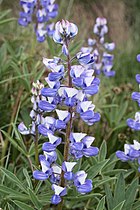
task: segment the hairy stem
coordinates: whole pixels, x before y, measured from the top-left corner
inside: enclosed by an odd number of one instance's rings
[[[32,161],[31,160],[29,156],[27,156],[28,161],[32,172],[32,174],[34,170],[33,169]]]
[[[35,143],[34,141],[35,149],[35,161],[37,168],[39,165],[39,158],[38,145],[38,131],[36,126],[35,133],[36,131],[35,136]]]
[[[72,108],[70,108],[72,107],[68,108],[68,110],[71,116],[70,115],[70,120],[67,125],[66,132],[66,136],[64,148],[64,161],[68,161],[69,149],[69,139],[72,126]],[[70,75],[71,65],[71,61],[69,53],[67,56],[67,60],[68,76],[68,87],[72,88],[70,87],[72,87],[72,80]],[[65,184],[64,173],[62,170],[61,175],[61,181],[60,185],[63,187],[65,187]],[[63,204],[63,197],[59,205],[58,206],[58,210],[62,210]],[[66,45],[68,49],[68,43],[66,39]]]

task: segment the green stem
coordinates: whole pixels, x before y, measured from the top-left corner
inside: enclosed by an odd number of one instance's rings
[[[35,146],[35,159],[36,167],[40,166],[39,165],[39,158],[38,145],[38,131],[36,126],[35,142],[34,144]]]
[[[63,206],[63,198],[60,199],[62,199],[58,206],[57,210],[62,210]]]
[[[32,172],[32,174],[34,170],[33,169],[33,165],[31,160],[29,156],[27,156],[28,161]]]
[[[66,134],[66,136],[64,148],[64,161],[68,161],[69,149],[69,144],[70,144],[69,140],[72,124],[72,108],[70,108],[72,107],[68,108],[68,110],[70,114],[71,115],[70,120],[67,125]],[[71,89],[72,85],[72,80],[70,75],[71,65],[71,61],[69,53],[67,57],[68,67],[68,87],[70,87]],[[62,170],[61,175],[61,181],[60,185],[63,187],[65,187],[65,184],[64,173]],[[58,206],[58,210],[62,210],[63,204],[63,197],[62,200]],[[68,43],[66,39],[66,45],[68,49]]]

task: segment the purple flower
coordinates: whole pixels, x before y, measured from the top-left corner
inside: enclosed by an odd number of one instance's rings
[[[24,124],[22,121],[18,126],[18,128],[19,132],[23,135],[27,135],[31,133],[30,132]]]
[[[47,31],[46,31],[44,23],[38,23],[37,28],[35,30],[38,43],[39,42],[44,42],[46,37]]]
[[[52,165],[52,173],[50,177],[51,184],[52,183],[59,184],[62,170],[60,166],[54,163]]]
[[[56,119],[54,125],[55,129],[59,130],[64,129],[66,128],[66,124],[70,119],[70,113],[68,111],[60,110],[56,109],[56,113],[57,113],[59,119]]]
[[[48,36],[52,37],[54,32],[54,23],[50,23],[52,24],[48,24],[46,27],[47,32]]]
[[[93,147],[92,144],[95,138],[87,135],[86,133],[81,133],[71,132],[69,135],[65,127],[69,126],[69,130],[73,130],[70,123],[76,118],[81,117],[87,124],[91,125],[100,120],[100,114],[94,112],[95,105],[87,99],[92,95],[98,92],[100,80],[94,76],[93,77],[94,71],[93,66],[94,56],[88,52],[81,52],[77,54],[71,59],[69,59],[69,41],[76,35],[78,30],[76,25],[63,20],[57,23],[55,27],[55,32],[53,36],[55,42],[62,44],[62,53],[66,56],[67,62],[61,59],[56,57],[52,59],[43,58],[43,62],[47,68],[51,71],[45,79],[47,83],[46,87],[42,86],[39,91],[33,90],[35,96],[32,100],[34,107],[30,114],[33,119],[37,118],[35,126],[38,128],[39,133],[47,137],[47,142],[43,143],[42,150],[44,151],[44,155],[40,156],[40,160],[42,171],[35,170],[34,175],[35,178],[41,180],[49,179],[52,184],[52,190],[55,192],[51,199],[51,203],[56,205],[61,202],[61,196],[66,195],[66,187],[63,187],[62,180],[65,179],[65,186],[74,184],[78,192],[82,194],[89,193],[92,189],[92,180],[86,179],[87,175],[84,171],[77,172],[76,174],[73,173],[73,169],[77,162],[71,162],[77,160],[85,156],[85,157],[96,156],[100,150],[96,147]],[[66,150],[67,144],[63,137],[64,149],[64,153],[67,155],[66,161],[59,165],[57,163],[57,155],[58,149],[56,152],[57,147],[62,143],[61,137],[55,136],[55,131],[59,132],[69,139],[69,144],[67,149],[68,153],[66,154]],[[42,11],[38,14],[39,22],[43,23],[46,13]],[[71,65],[74,59],[80,60],[81,65]],[[46,116],[49,112],[53,112],[54,116],[58,118]],[[41,2],[42,6],[47,4],[46,0],[42,0]],[[49,11],[53,10],[53,6],[49,7]],[[98,60],[98,54],[94,57]],[[51,0],[49,1],[52,3],[55,1]],[[60,83],[64,81],[63,85]],[[53,16],[53,11],[51,15]]]
[[[77,53],[77,58],[80,64],[81,64],[85,65],[90,64],[94,62],[94,58],[92,54],[88,53],[84,53],[81,52]]]
[[[45,41],[45,39],[47,35],[52,36],[54,32],[53,25],[55,24],[48,24],[49,21],[54,18],[58,15],[58,5],[53,3],[56,1],[54,0],[44,0],[39,1],[35,0],[28,0],[30,1],[24,0],[20,0],[20,4],[22,7],[23,11],[19,13],[19,18],[18,23],[23,26],[27,26],[31,21],[32,23],[32,16],[36,16],[37,23],[36,21],[35,24],[35,30],[36,36],[38,41],[41,42]],[[34,18],[33,19],[34,21]]]
[[[56,107],[56,105],[55,105],[43,100],[41,100],[38,104],[39,108],[44,111],[49,112],[53,111]]]
[[[70,151],[73,156],[77,159],[81,158],[83,155],[87,157],[94,156],[96,156],[98,154],[99,150],[97,147],[92,147],[91,145],[93,142],[95,138],[94,137],[86,136],[86,134],[84,133],[71,133],[70,137],[71,143],[71,151]]]
[[[114,42],[112,43],[105,43],[104,46],[108,51],[113,51],[115,48],[115,43]]]
[[[49,177],[52,173],[52,169],[50,168],[50,164],[46,159],[44,155],[40,155],[39,157],[41,166],[42,167],[42,171],[39,171],[37,170],[33,172],[33,177],[38,180],[45,180],[49,178]]]
[[[48,133],[52,133],[52,131],[45,126],[46,125],[40,124],[38,126],[38,130],[40,134],[44,136],[48,136]]]
[[[140,74],[137,74],[136,76],[136,80],[138,83],[139,85],[140,83]]]
[[[75,185],[78,192],[82,194],[88,193],[92,191],[92,186],[93,188],[92,183],[93,182],[89,179],[86,180],[87,174],[86,175],[85,171],[80,171],[76,173],[74,179],[74,185]]]
[[[57,160],[57,156],[56,151],[54,151],[48,152],[44,151],[44,156],[45,156],[47,161],[51,164]]]
[[[76,25],[72,23],[69,22],[69,21],[61,20],[63,21],[58,21],[55,26],[55,31],[53,35],[53,38],[56,43],[63,44],[64,42],[64,38],[70,39],[74,37],[78,33],[78,29]]]
[[[88,41],[88,45],[90,46],[94,46],[96,43],[97,42],[96,39],[93,39],[89,38]]]
[[[137,61],[140,62],[140,54],[138,54],[137,57]]]
[[[56,148],[61,142],[62,141],[60,137],[57,137],[50,133],[47,133],[48,139],[49,137],[49,142],[45,142],[42,147],[42,150],[47,152],[51,152],[55,150]]]
[[[56,65],[52,66],[52,70],[51,68],[52,72],[50,74],[49,72],[48,79],[51,81],[57,81],[63,78],[64,74],[64,66],[62,65]]]
[[[65,172],[64,177],[66,180],[73,180],[74,176],[73,171],[72,173],[73,167],[78,163],[76,162],[65,162],[67,161],[63,162],[62,167],[63,171]]]
[[[66,45],[67,44],[63,44],[62,49],[62,53],[66,56],[68,56],[69,52],[68,53],[68,49]]]
[[[46,97],[55,97],[56,93],[57,93],[57,89],[49,88],[44,88],[41,90],[41,94]]]
[[[21,26],[25,26],[26,27],[32,20],[31,16],[30,15],[30,14],[24,12],[20,12],[19,14],[20,16],[18,20],[18,22]]]
[[[107,24],[107,22],[106,18],[102,17],[98,17],[96,20],[96,24],[94,25],[93,32],[98,35],[100,35],[98,36],[102,38],[108,31],[108,28],[106,24]]]
[[[65,98],[65,102],[64,102],[66,106],[72,106],[70,107],[75,106],[76,102],[76,96],[78,92],[78,90],[74,88],[64,88],[63,94]]]
[[[132,95],[132,100],[136,101],[140,107],[140,93],[138,92],[133,92]]]
[[[140,112],[136,112],[135,116],[135,120],[130,118],[127,120],[127,125],[132,129],[139,131],[140,129]]]
[[[52,196],[51,201],[51,203],[56,205],[61,202],[61,196],[63,196],[67,194],[66,188],[61,187],[57,185],[53,184],[52,186],[52,190],[56,193]]]
[[[93,105],[91,101],[82,101],[84,102],[80,102],[77,107],[77,111],[80,115],[80,116],[84,122],[85,121],[88,125],[93,125],[94,123],[99,121],[100,119],[100,114],[98,113],[96,113],[93,111],[95,107],[95,105]]]
[[[126,162],[130,160],[131,161],[135,161],[133,160],[138,159],[138,163],[139,163],[140,153],[140,143],[135,140],[132,142],[135,144],[125,144],[124,147],[124,152],[120,151],[118,151],[117,150],[116,155],[121,161]]]

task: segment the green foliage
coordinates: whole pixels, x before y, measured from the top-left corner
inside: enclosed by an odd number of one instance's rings
[[[0,1],[2,4],[2,9],[0,13],[0,30],[1,34],[0,43],[0,90],[1,88],[0,101],[1,118],[0,123],[0,160],[1,164],[0,171],[0,207],[3,210],[46,210],[44,209],[52,210],[50,200],[52,195],[51,184],[48,180],[44,182],[34,180],[32,174],[32,170],[41,168],[35,166],[35,151],[33,139],[30,137],[22,137],[17,130],[17,126],[20,121],[24,121],[27,126],[31,124],[29,116],[31,108],[30,96],[31,84],[37,80],[43,80],[47,73],[41,61],[43,57],[61,56],[61,47],[57,46],[49,37],[44,44],[38,44],[35,39],[32,28],[22,28],[17,25],[17,1]],[[121,164],[116,157],[114,151],[123,149],[124,143],[130,142],[134,139],[139,139],[139,133],[135,133],[129,129],[126,124],[127,118],[134,117],[134,114],[138,109],[137,105],[131,101],[131,93],[138,90],[135,81],[135,74],[139,72],[140,67],[136,60],[136,56],[139,51],[139,30],[140,20],[139,16],[140,4],[138,0],[129,2],[124,0],[127,6],[128,14],[126,15],[128,24],[134,31],[131,40],[127,40],[126,48],[119,46],[115,53],[115,64],[116,76],[110,79],[101,77],[101,84],[99,94],[93,98],[96,108],[101,114],[101,122],[94,126],[89,128],[84,124],[81,125],[83,132],[87,132],[96,138],[95,144],[101,147],[97,158],[93,157],[80,160],[75,168],[75,172],[79,170],[85,170],[88,174],[88,178],[92,179],[93,183],[93,190],[90,194],[84,195],[78,194],[75,188],[69,186],[68,195],[64,197],[64,209],[69,210],[73,209],[78,210],[136,210],[140,209],[139,193],[139,186],[137,174],[137,168],[133,163],[127,164]],[[61,1],[59,19],[64,18],[64,10],[67,17],[74,19],[70,14],[78,4],[78,1],[66,1]],[[78,35],[77,41],[71,44],[70,51],[72,56],[80,49],[85,41],[80,39],[84,33]],[[97,13],[101,2],[85,0],[80,1],[79,12],[82,5],[89,10],[92,8],[92,3],[96,3],[97,7]],[[57,150],[58,160],[58,164],[63,161],[61,150]],[[46,139],[39,139],[38,151],[41,153],[42,144]],[[74,127],[78,129],[75,122]],[[85,20],[87,24],[89,20]]]

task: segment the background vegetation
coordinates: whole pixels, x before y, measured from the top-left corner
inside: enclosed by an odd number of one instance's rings
[[[139,192],[138,193],[139,185],[137,175],[137,167],[122,163],[117,161],[114,152],[119,149],[123,149],[124,143],[128,142],[131,143],[133,139],[139,140],[140,132],[134,132],[127,127],[126,122],[128,117],[133,117],[138,108],[137,104],[131,100],[131,92],[139,90],[135,80],[135,74],[140,72],[140,65],[136,60],[136,56],[140,51],[140,0],[117,0],[56,0],[60,6],[59,15],[56,21],[63,18],[78,24],[79,32],[71,48],[71,54],[77,52],[82,45],[87,46],[87,38],[94,37],[92,30],[95,20],[97,16],[104,16],[108,19],[109,33],[107,39],[116,43],[115,58],[115,63],[114,67],[117,75],[113,78],[106,78],[101,75],[101,84],[99,94],[93,99],[96,106],[102,116],[100,123],[89,128],[82,125],[84,131],[88,130],[92,135],[96,137],[96,145],[101,146],[101,151],[99,157],[84,161],[80,167],[84,169],[87,168],[93,181],[94,185],[93,193],[83,197],[79,197],[75,194],[76,200],[70,193],[65,203],[65,209],[82,209],[86,210],[91,209],[101,210],[105,209],[110,210],[138,210],[140,209]],[[30,123],[29,113],[31,109],[30,97],[30,93],[32,82],[38,79],[42,81],[47,73],[42,64],[42,57],[51,57],[57,54],[60,50],[49,37],[45,43],[37,43],[35,37],[32,26],[28,28],[23,28],[17,24],[18,13],[20,9],[18,0],[1,0],[0,3],[1,8],[0,13],[0,112],[0,159],[1,163],[0,186],[0,207],[5,210],[27,209],[52,209],[49,207],[50,191],[46,192],[46,186],[40,182],[36,185],[32,177],[32,173],[30,169],[29,158],[34,162],[34,150],[31,138],[21,137],[17,130],[17,125],[23,120],[28,126]],[[49,186],[49,182],[45,183]]]

